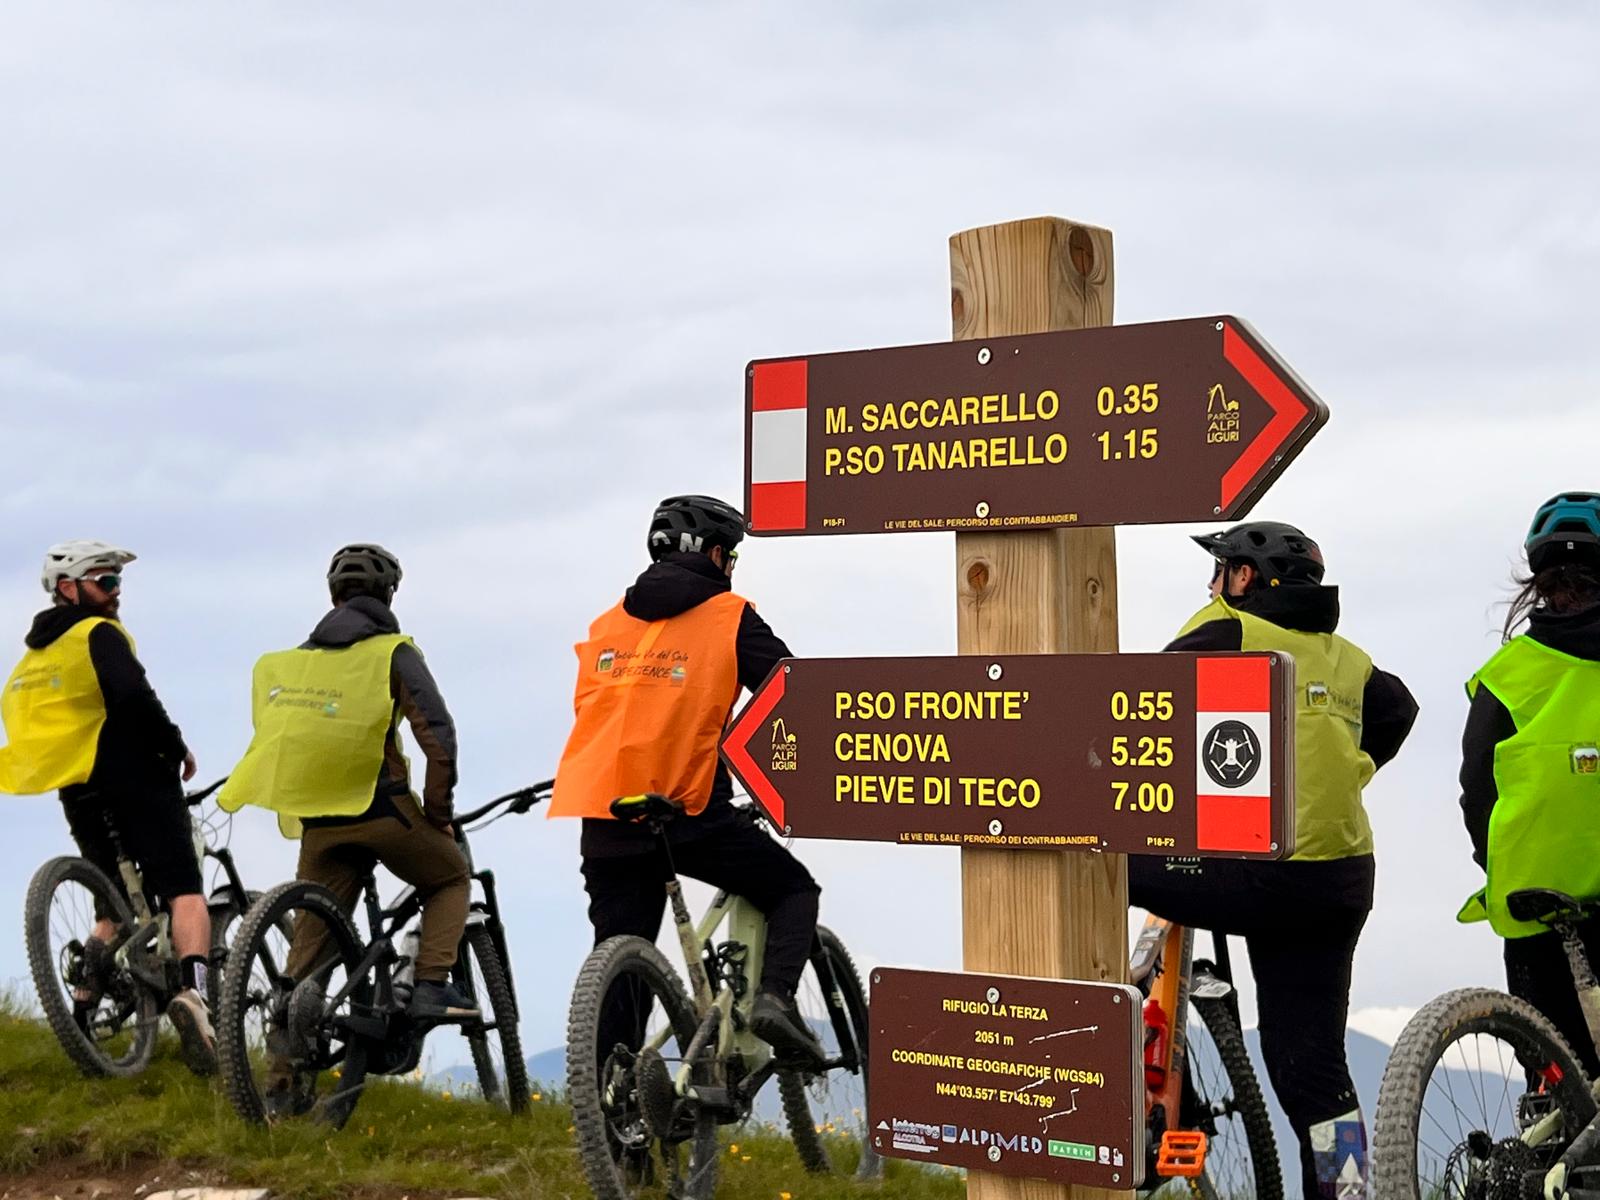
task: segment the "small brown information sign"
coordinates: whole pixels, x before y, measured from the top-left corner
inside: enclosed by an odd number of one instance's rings
[[[1139,1185],[1145,1168],[1140,992],[1131,986],[1005,976],[881,968],[872,971],[867,1118],[874,1146],[882,1155],[1004,1174],[1118,1189]]]
[[[1327,419],[1327,409],[1287,364],[1240,318],[1221,316],[751,362],[746,379],[746,509],[752,533],[769,535],[961,530],[1232,520],[1246,512]]]
[[[1293,849],[1293,755],[1289,752],[1293,661],[1283,654],[1200,654],[1164,653],[785,660],[733,722],[721,745],[725,759],[769,819],[794,836],[923,844],[1077,848],[1127,853],[1277,858]]]

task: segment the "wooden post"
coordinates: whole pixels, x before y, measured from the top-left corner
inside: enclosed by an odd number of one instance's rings
[[[964,965],[970,971],[1114,982],[1127,980],[1127,862],[1124,856],[1059,851],[974,848],[962,850]],[[1117,652],[1118,646],[1115,541],[1112,527],[957,533],[958,652],[968,654]],[[1037,218],[959,232],[950,239],[953,338],[974,339],[1111,324],[1113,304],[1112,236],[1109,231],[1056,218]],[[969,1200],[1086,1200],[1127,1194],[971,1171],[968,1184]],[[1076,445],[1068,455],[1083,454],[1092,448]]]

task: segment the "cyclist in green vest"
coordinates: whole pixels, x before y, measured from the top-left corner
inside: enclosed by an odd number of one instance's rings
[[[1536,1006],[1558,1027],[1592,1076],[1599,1070],[1559,935],[1509,917],[1506,896],[1524,888],[1554,889],[1584,900],[1600,899],[1600,493],[1562,493],[1545,502],[1536,513],[1525,541],[1528,569],[1508,610],[1502,648],[1467,682],[1470,706],[1463,737],[1462,808],[1477,863],[1486,869],[1486,886],[1461,909],[1461,921],[1486,921],[1503,938],[1508,991]],[[1600,959],[1600,922],[1590,921],[1583,931],[1591,956]]]
[[[327,575],[333,606],[299,648],[264,655],[256,665],[253,684],[254,735],[250,747],[219,795],[219,804],[230,812],[248,803],[274,810],[285,835],[302,838],[296,877],[330,888],[348,911],[354,907],[364,877],[380,863],[423,896],[420,938],[408,1011],[417,1020],[446,1021],[475,1017],[478,1007],[448,981],[469,912],[470,870],[453,834],[453,791],[457,776],[456,728],[421,653],[401,630],[390,604],[403,575],[397,559],[380,545],[353,543],[336,552]],[[329,936],[321,921],[297,921],[284,969],[289,978],[302,981],[322,956]],[[274,1062],[267,1103],[275,1113],[299,1112],[304,1093],[283,1059]],[[427,761],[422,797],[414,795],[398,729],[405,718]]]
[[[1374,668],[1367,654],[1335,632],[1340,618],[1338,589],[1323,584],[1324,560],[1318,545],[1293,525],[1255,521],[1194,539],[1213,559],[1209,604],[1189,619],[1168,651],[1272,650],[1292,654],[1296,664],[1296,846],[1286,862],[1130,857],[1131,903],[1195,928],[1244,937],[1256,985],[1261,1049],[1271,1084],[1299,1139],[1303,1195],[1329,1199],[1366,1194],[1366,1131],[1346,1059],[1345,1036],[1354,953],[1374,896],[1373,842],[1361,791],[1377,769],[1396,755],[1416,718],[1417,704],[1399,678]]]

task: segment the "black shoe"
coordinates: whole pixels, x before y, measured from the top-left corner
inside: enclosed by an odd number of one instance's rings
[[[799,1064],[820,1069],[826,1060],[824,1049],[801,1015],[794,1000],[764,989],[758,993],[752,1010],[751,1029],[755,1034],[774,1048],[782,1058],[799,1060]]]
[[[478,1019],[481,1014],[477,1005],[461,993],[453,984],[433,981],[417,981],[406,1010],[407,1014],[415,1020],[444,1021],[460,1021]]]

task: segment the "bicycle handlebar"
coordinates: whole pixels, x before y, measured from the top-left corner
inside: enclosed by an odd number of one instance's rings
[[[455,816],[453,823],[459,828],[481,819],[500,807],[507,806],[510,813],[523,814],[549,798],[553,788],[554,780],[547,780],[499,797],[475,810]]]

